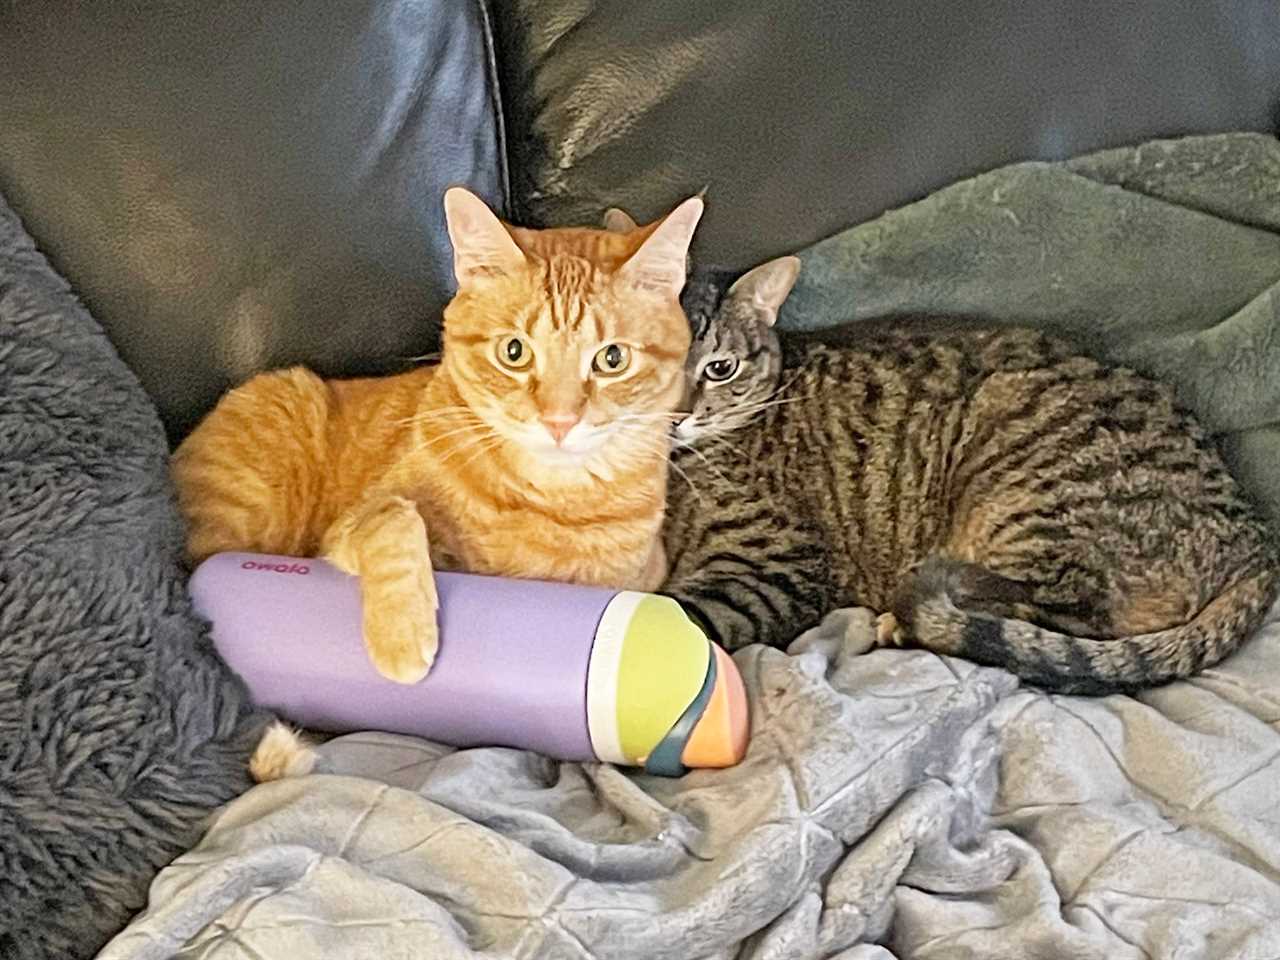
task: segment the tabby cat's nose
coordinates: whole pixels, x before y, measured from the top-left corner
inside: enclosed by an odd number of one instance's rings
[[[540,419],[557,444],[562,444],[565,438],[580,419],[580,414],[565,412],[542,414]]]

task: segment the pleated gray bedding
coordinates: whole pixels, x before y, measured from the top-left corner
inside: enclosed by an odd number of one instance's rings
[[[561,764],[509,749],[452,751],[407,737],[351,735],[324,746],[324,774],[258,787],[225,810],[202,844],[164,871],[151,890],[151,908],[103,952],[101,960],[377,958],[598,958],[602,960],[960,958],[1275,958],[1280,947],[1280,618],[1226,663],[1196,679],[1135,697],[1059,698],[1019,688],[1008,674],[920,652],[873,650],[867,612],[841,610],[787,653],[752,647],[736,655],[752,698],[753,742],[742,766],[670,781],[599,765]]]

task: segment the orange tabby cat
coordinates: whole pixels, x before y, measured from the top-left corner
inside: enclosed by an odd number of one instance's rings
[[[376,669],[393,680],[411,684],[426,675],[438,650],[433,565],[472,572],[654,590],[666,576],[659,532],[664,508],[671,413],[681,397],[690,327],[678,303],[690,240],[702,212],[702,200],[691,197],[660,221],[623,234],[583,228],[532,230],[505,225],[472,193],[453,187],[443,198],[459,291],[444,313],[442,363],[386,378],[326,381],[301,368],[260,375],[228,394],[177,450],[172,464],[193,562],[229,549],[326,557],[361,580],[365,643]]]

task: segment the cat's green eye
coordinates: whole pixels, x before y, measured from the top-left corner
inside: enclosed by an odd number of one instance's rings
[[[533,351],[529,344],[516,335],[501,339],[498,343],[496,349],[496,357],[502,365],[513,370],[519,370],[525,368],[533,361]]]
[[[608,376],[618,375],[627,369],[631,360],[631,353],[628,347],[618,344],[609,344],[599,350],[593,360],[593,369],[598,373]]]
[[[703,376],[708,380],[714,382],[723,382],[732,379],[739,369],[739,361],[735,358],[720,358],[708,362],[703,369]]]

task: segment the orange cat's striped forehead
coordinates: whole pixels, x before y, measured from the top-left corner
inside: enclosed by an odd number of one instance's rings
[[[584,227],[556,228],[537,230],[507,225],[507,230],[520,248],[527,254],[546,260],[564,256],[584,259],[607,271],[614,271],[633,254],[658,224],[656,222],[624,233]]]
[[[461,293],[448,312],[447,332],[454,340],[477,340],[492,335],[495,330],[514,330],[538,339],[559,334],[597,342],[619,339],[630,341],[664,359],[682,357],[688,349],[688,323],[677,303],[647,291],[610,283],[614,274],[634,253],[652,230],[646,227],[626,235],[584,228],[535,230],[507,227],[527,258],[522,268]]]

